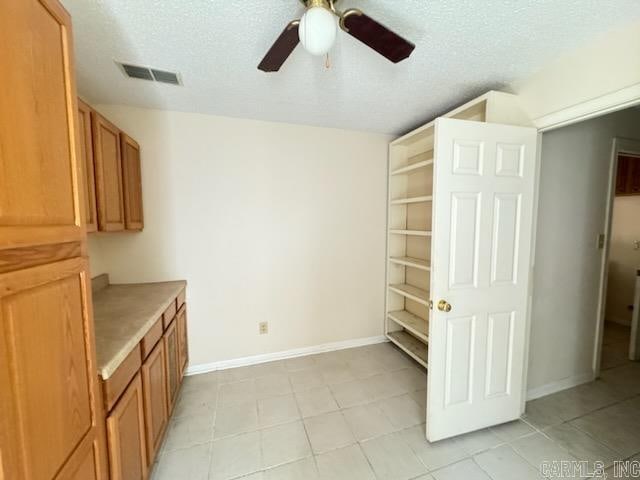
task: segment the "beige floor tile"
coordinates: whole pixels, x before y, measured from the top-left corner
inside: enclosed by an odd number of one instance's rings
[[[375,480],[375,476],[366,458],[357,444],[351,446],[331,451],[316,457],[318,469],[322,480]]]
[[[261,451],[260,432],[253,432],[213,441],[210,471],[210,480],[226,480],[250,474],[261,470]]]
[[[247,403],[241,403],[220,407],[217,412],[214,424],[214,439],[217,439],[236,434],[248,432],[255,430],[259,428],[257,410],[255,400]]]
[[[461,435],[454,437],[460,444],[465,451],[470,455],[472,455],[497,446],[504,443],[498,436],[488,429],[483,429],[470,433]]]
[[[640,423],[637,417],[632,416],[626,417],[621,408],[615,406],[594,412],[569,423],[620,454],[622,458],[626,458],[640,452]]]
[[[169,424],[163,447],[164,452],[168,451],[188,448],[200,444],[211,442],[213,438],[213,421],[209,415],[195,415],[191,416],[172,419]]]
[[[321,372],[323,380],[327,385],[338,384],[347,382],[355,380],[356,378],[351,371],[346,365],[339,365],[326,368],[321,368]]]
[[[429,471],[436,470],[462,460],[468,456],[467,452],[462,448],[461,444],[454,439],[447,439],[432,443],[426,441],[425,429],[424,424],[401,431],[401,434],[408,445]]]
[[[284,395],[285,396],[270,397],[258,400],[258,419],[260,427],[268,427],[291,422],[300,419],[300,415],[297,403],[294,394]]]
[[[352,373],[354,377],[360,379],[383,373],[386,371],[383,363],[374,358],[367,356],[356,356],[348,363],[348,368]]]
[[[252,366],[245,366],[243,367],[239,367],[222,370],[218,371],[218,382],[220,385],[228,383],[234,383],[245,380],[252,379]]]
[[[179,478],[183,480],[208,480],[211,450],[211,444],[209,443],[187,448],[189,449],[174,450],[161,455],[152,475],[154,480],[174,480]]]
[[[196,388],[192,386],[190,390],[185,390],[181,391],[176,402],[172,415],[173,418],[177,418],[197,415],[208,416],[213,420],[217,405],[217,388],[213,386]]]
[[[462,461],[435,471],[431,473],[435,480],[491,480],[489,476],[471,459],[467,459]],[[515,478],[511,480],[516,480]]]
[[[355,380],[355,381],[334,385],[331,386],[331,390],[336,400],[342,409],[370,402],[373,400],[366,388],[365,384],[365,380]]]
[[[287,463],[311,456],[311,451],[303,423],[299,421],[293,423],[267,428],[261,431],[262,453],[262,467],[263,469]]]
[[[491,427],[492,432],[496,434],[500,439],[506,442],[534,433],[535,429],[521,420],[514,421]]]
[[[563,423],[564,421],[558,414],[557,410],[554,406],[544,402],[544,399],[541,399],[528,402],[527,401],[525,414],[523,416],[524,419],[538,429],[543,429]]]
[[[381,409],[375,404],[367,404],[343,410],[343,414],[353,433],[357,440],[361,441],[381,436],[392,432],[398,429],[388,419],[383,413]]]
[[[256,395],[258,399],[273,396],[284,395],[292,392],[291,383],[290,385],[289,376],[285,373],[279,373],[275,374],[271,374],[261,377],[255,379],[255,383]]]
[[[293,372],[298,371],[310,369],[315,367],[316,365],[315,361],[312,356],[303,356],[299,357],[291,358],[283,361],[285,369],[289,372]]]
[[[398,383],[400,387],[408,392],[412,392],[420,390],[426,390],[427,386],[427,380],[426,373],[424,370],[413,367],[403,369],[393,372],[394,381]]]
[[[189,375],[184,377],[182,387],[181,387],[183,392],[194,390],[213,388],[214,391],[217,391],[218,379],[218,372],[214,371],[214,372],[205,373],[193,375]]]
[[[370,399],[377,400],[391,397],[401,395],[409,391],[405,384],[395,374],[395,372],[372,376],[362,380],[363,383]]]
[[[514,440],[511,444],[512,448],[532,466],[537,469],[540,473],[548,474],[553,471],[553,462],[559,463],[576,461],[577,459],[572,455],[563,447],[556,443],[545,435],[541,433],[537,433]]]
[[[295,396],[303,418],[338,410],[339,408],[329,388],[325,386],[301,392],[296,392]]]
[[[304,422],[312,448],[315,454],[319,454],[355,443],[356,440],[341,412],[332,412],[305,419]]]
[[[426,411],[417,403],[413,399],[410,395],[406,394],[400,396],[389,398],[376,403],[379,407],[394,426],[399,429],[403,429],[424,423],[426,419]]]
[[[268,362],[251,366],[249,375],[250,374],[251,378],[257,379],[266,376],[281,374],[286,374],[287,372],[285,365],[283,361],[275,361],[273,362]]]
[[[474,456],[476,463],[494,480],[511,480],[515,479],[522,480],[542,480],[543,478],[536,469],[527,462],[520,456],[508,445],[504,445],[491,449]]]
[[[601,381],[627,396],[640,395],[640,362],[634,362],[627,365],[620,367],[604,371],[601,374]]]
[[[220,385],[218,393],[218,406],[224,406],[236,403],[245,403],[256,399],[256,394],[255,379],[249,379],[232,383],[228,383]]]
[[[620,459],[620,455],[603,444],[571,425],[566,423],[551,428],[545,431],[551,438],[580,460],[592,462],[600,461],[604,463],[606,467],[610,466],[615,459]]]
[[[314,367],[309,369],[302,370],[291,372],[289,375],[290,381],[294,392],[299,392],[324,386],[325,382],[320,370]]]
[[[427,472],[426,468],[418,459],[399,433],[394,433],[370,440],[362,443],[361,447],[365,455],[368,459],[372,467],[377,478],[381,480],[408,480]]]
[[[609,479],[607,480],[640,479],[640,454],[629,459],[624,461],[617,465],[613,465],[605,470],[605,475],[595,480],[602,480]]]
[[[411,392],[409,392],[409,396],[420,405],[421,409],[425,412],[426,412],[427,399],[427,393],[425,388],[424,390],[420,390]]]
[[[270,469],[264,472],[265,480],[317,480],[319,476],[314,458],[310,457],[305,459],[294,462]]]

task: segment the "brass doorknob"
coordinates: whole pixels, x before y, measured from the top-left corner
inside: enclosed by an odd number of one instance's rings
[[[438,309],[441,311],[446,312],[450,312],[452,308],[452,306],[445,300],[440,300],[438,303]]]

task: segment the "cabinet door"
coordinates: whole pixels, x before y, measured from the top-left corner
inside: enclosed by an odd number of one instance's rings
[[[87,233],[97,231],[97,213],[96,200],[95,179],[91,119],[91,107],[78,98],[78,135],[80,142],[79,156],[82,175],[83,195],[83,213]]]
[[[165,345],[166,355],[167,391],[167,401],[168,411],[171,412],[173,408],[177,395],[179,386],[178,355],[178,338],[176,326],[176,321],[174,320],[167,329],[164,335],[163,340]]]
[[[125,217],[126,230],[143,230],[143,213],[142,190],[140,150],[137,142],[126,134],[121,133],[122,166],[123,170],[124,201]]]
[[[119,129],[95,111],[92,114],[92,127],[94,151],[98,221],[99,231],[119,231],[124,230],[125,221],[124,217],[123,194],[122,167]]]
[[[93,326],[88,267],[87,261],[81,257],[0,275],[0,442],[1,462],[0,477],[10,479],[49,480],[55,478],[74,478],[74,472],[95,472],[89,478],[104,478],[101,474],[105,466],[104,420],[96,370]]]
[[[145,433],[144,427],[143,392],[142,383],[138,372],[112,411],[107,419],[107,428],[111,474],[111,480],[145,480],[147,475],[147,467]]]
[[[179,375],[182,377],[188,361],[188,347],[187,324],[186,306],[184,303],[177,314],[176,320],[177,324],[176,324],[178,339],[178,355]]]
[[[141,368],[143,385],[147,454],[148,465],[152,465],[156,454],[162,440],[168,417],[168,413],[166,399],[167,386],[165,366],[165,347],[163,342],[159,342],[149,355]]]
[[[71,18],[56,0],[2,1],[0,17],[0,68],[3,77],[0,98],[0,248],[78,241],[83,235],[78,177],[76,122],[76,92],[72,51]]]

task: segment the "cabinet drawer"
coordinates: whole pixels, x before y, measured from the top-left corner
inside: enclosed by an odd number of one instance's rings
[[[163,332],[163,319],[161,316],[154,324],[142,340],[140,344],[142,357],[143,360],[146,359],[160,339],[162,338]]]
[[[169,325],[175,317],[177,311],[176,307],[176,303],[177,302],[173,301],[171,303],[164,312],[163,315],[163,323],[165,331],[167,329]]]
[[[142,363],[141,358],[141,350],[139,344],[135,348],[108,379],[103,381],[103,392],[106,411],[109,412],[122,394],[131,380],[138,372]]]

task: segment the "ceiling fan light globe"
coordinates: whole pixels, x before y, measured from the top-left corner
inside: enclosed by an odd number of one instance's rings
[[[313,55],[320,56],[329,52],[335,42],[337,31],[337,20],[333,13],[324,7],[312,7],[307,10],[300,20],[299,29],[299,38],[304,48]]]

